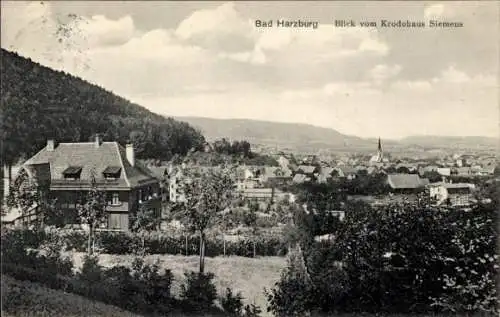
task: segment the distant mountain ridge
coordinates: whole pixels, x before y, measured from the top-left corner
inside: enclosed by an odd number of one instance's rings
[[[327,148],[325,149],[362,151],[367,150],[372,151],[376,150],[377,138],[364,138],[343,134],[333,129],[298,123],[288,123],[243,119],[221,119],[202,117],[174,117],[178,120],[186,122],[199,129],[208,140],[218,139],[224,137],[234,140],[247,140],[252,143],[266,144],[273,145],[277,144],[283,147],[297,147],[305,150]],[[387,148],[400,148],[404,147],[421,148],[477,148],[478,145],[493,148],[498,147],[499,138],[483,137],[414,136],[410,136],[399,140],[382,140],[383,146]]]

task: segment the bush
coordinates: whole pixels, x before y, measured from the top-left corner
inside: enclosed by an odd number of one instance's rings
[[[243,298],[240,291],[236,294],[233,294],[232,290],[230,288],[226,288],[226,291],[225,296],[221,297],[220,300],[221,305],[225,312],[231,316],[239,316],[242,314],[243,302]]]
[[[181,286],[181,297],[183,309],[188,312],[196,312],[198,313],[212,310],[214,306],[214,302],[217,297],[217,293],[216,288],[213,282],[214,274],[212,273],[185,272],[186,283]]]
[[[137,304],[144,304],[144,306],[139,305],[142,311],[164,313],[170,311],[172,303],[171,290],[171,286],[173,279],[173,273],[169,270],[164,270],[163,274],[160,274],[158,264],[149,265],[145,265],[142,259],[136,258],[133,263],[132,268],[132,277],[133,285],[137,294],[141,294],[142,298],[137,299]]]
[[[10,230],[2,235],[2,251],[4,242],[9,245],[9,249],[24,249],[27,244],[37,249],[47,240],[56,241],[57,236],[63,244],[60,249],[74,250],[81,252],[86,252],[87,244],[87,236],[85,232],[74,230],[54,230],[47,233],[34,232],[30,230]],[[199,236],[187,236],[187,254],[186,253],[186,235],[151,232],[145,236],[145,250],[148,254],[199,255]],[[135,254],[138,248],[142,248],[142,237],[135,233],[96,231],[96,247],[108,254]],[[260,256],[284,256],[287,252],[287,244],[283,237],[277,235],[273,236],[261,236],[256,239],[256,253]],[[233,256],[253,257],[253,236],[237,241],[226,241],[226,255]],[[224,255],[224,240],[218,236],[207,239],[206,245],[206,257],[212,257]]]
[[[272,313],[275,317],[297,317],[306,315],[307,312],[311,311],[315,304],[312,296],[314,292],[310,285],[306,284],[302,279],[290,276],[288,277],[283,277],[280,281],[276,283],[274,288],[269,291],[265,291],[268,302],[268,307],[267,311]]]
[[[98,264],[99,260],[97,256],[91,256],[85,255],[81,271],[79,275],[80,279],[84,280],[85,282],[93,284],[94,283],[98,283],[102,280],[103,274],[103,268]]]
[[[123,266],[116,266],[107,270],[100,267],[96,257],[90,257],[86,256],[83,264],[82,271],[79,275],[79,279],[72,284],[75,293],[129,310],[141,313],[156,313],[165,314],[172,310],[172,299],[170,291],[173,279],[173,275],[170,270],[165,270],[161,275],[157,264],[149,265],[144,264],[143,260],[136,258],[133,263],[131,269]]]
[[[254,304],[250,304],[245,306],[243,316],[246,317],[260,317],[261,311],[260,307]]]
[[[315,242],[310,228],[305,225],[299,226],[298,240],[304,247],[304,263],[309,280],[294,272],[297,267],[296,263],[289,263],[289,269],[270,292],[266,292],[269,302],[269,310],[277,316],[291,316],[319,310],[328,313],[339,313],[380,312],[390,314],[425,314],[446,313],[471,315],[476,313],[498,315],[498,307],[495,277],[498,273],[498,257],[494,246],[498,238],[496,209],[491,206],[476,206],[470,211],[456,209],[431,207],[424,200],[417,203],[406,203],[372,208],[368,206],[351,211],[334,234],[335,242]]]

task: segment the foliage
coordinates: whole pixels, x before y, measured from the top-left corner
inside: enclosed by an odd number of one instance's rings
[[[95,230],[101,223],[107,219],[108,214],[106,211],[107,202],[106,197],[106,193],[98,188],[94,172],[91,176],[90,188],[83,200],[77,207],[77,211],[82,223],[88,225],[88,248],[87,253],[92,256]]]
[[[438,182],[442,180],[442,176],[436,171],[427,171],[423,173],[423,178],[428,178],[431,183],[436,182]]]
[[[102,231],[96,233],[96,245],[102,253],[123,255],[124,254],[136,254],[137,246],[140,246],[143,237],[145,252],[150,254],[199,255],[199,236],[188,236],[187,243],[187,254],[186,253],[186,236],[177,234],[152,232],[143,236],[136,233],[127,233]],[[63,249],[83,252],[87,251],[87,242],[88,236],[84,231],[62,230],[53,230],[49,232],[26,230],[10,230],[4,233],[7,240],[12,241],[18,241],[19,248],[24,248],[25,245],[36,249],[52,236],[57,236],[64,245]],[[251,237],[244,237],[236,241],[226,241],[226,255],[235,256],[252,257],[254,240],[256,248],[256,254],[260,256],[284,256],[287,252],[287,242],[279,235],[262,235],[255,239]],[[224,255],[224,240],[219,236],[208,237],[206,242],[207,247],[205,256],[212,257]]]
[[[37,221],[34,224],[39,226],[43,224],[60,224],[60,215],[55,207],[55,201],[49,198],[49,189],[48,184],[40,183],[34,179],[29,177],[25,169],[21,169],[21,170],[14,180],[12,186],[10,186],[8,195],[6,201],[7,206],[10,208],[18,208],[23,216],[36,216]]]
[[[226,288],[226,291],[224,296],[220,298],[221,305],[224,310],[228,315],[233,316],[240,316],[243,312],[243,298],[241,294],[241,292],[239,292],[235,294],[233,292],[230,288]]]
[[[246,317],[260,317],[262,312],[262,311],[259,306],[258,306],[254,304],[247,304],[246,306],[245,304],[243,316]]]
[[[473,207],[471,211],[456,209],[431,207],[426,199],[421,198],[416,202],[408,202],[376,207],[360,204],[348,206],[345,219],[334,232],[334,242],[313,242],[315,233],[308,217],[298,214],[295,219],[297,226],[295,238],[304,248],[304,260],[310,279],[310,285],[302,279],[286,272],[268,295],[270,308],[277,316],[299,314],[319,310],[329,313],[336,312],[434,313],[439,312],[466,313],[498,313],[495,283],[495,277],[498,272],[495,244],[498,234],[495,226],[497,219],[495,201]]]
[[[6,50],[1,49],[1,81],[0,92],[2,105],[0,116],[0,140],[4,162],[12,166],[17,160],[32,156],[44,146],[48,137],[63,142],[85,142],[96,133],[101,133],[104,140],[117,141],[123,144],[131,141],[139,150],[135,155],[139,158],[148,158],[167,159],[177,153],[184,155],[192,148],[201,149],[205,141],[203,135],[187,123],[178,121],[155,114],[110,92],[71,75],[47,68]]]
[[[355,178],[351,180],[347,181],[345,180],[341,181],[342,190],[345,194],[352,195],[380,195],[389,193],[390,189],[386,182],[387,176],[383,173],[375,173],[377,174],[365,175],[359,175]]]
[[[152,209],[147,208],[147,205],[142,205],[137,212],[136,216],[133,218],[133,222],[131,227],[132,231],[138,233],[142,236],[140,248],[135,252],[142,256],[146,254],[145,241],[145,234],[154,230],[158,229],[160,224],[161,219],[157,213]]]
[[[186,280],[185,284],[181,285],[181,292],[180,296],[185,310],[191,312],[205,312],[213,308],[215,299],[217,298],[217,293],[216,288],[213,282],[214,277],[214,273],[185,272],[185,276]]]
[[[145,265],[142,259],[135,259],[131,269],[123,266],[116,266],[109,269],[105,269],[100,266],[96,257],[92,256],[85,256],[83,266],[81,272],[78,276],[79,283],[72,282],[73,291],[84,296],[115,305],[128,310],[140,312],[147,312],[168,313],[172,308],[172,302],[170,292],[173,276],[170,270],[166,270],[162,273],[160,273],[158,264],[149,265]]]
[[[239,155],[243,157],[250,157],[252,153],[251,152],[251,144],[247,141],[233,141],[231,144],[227,139],[223,138],[220,140],[216,140],[213,144],[213,150],[219,153],[230,155]]]
[[[265,290],[268,303],[267,311],[272,313],[275,317],[287,317],[304,316],[308,311],[312,310],[314,303],[314,290],[309,278],[309,275],[303,261],[303,255],[299,248],[290,254],[287,268],[282,273],[280,279],[271,290]]]

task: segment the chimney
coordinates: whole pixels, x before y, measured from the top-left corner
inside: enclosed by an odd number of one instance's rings
[[[135,157],[134,148],[133,144],[127,144],[126,147],[126,157],[128,162],[133,166],[135,165]]]
[[[98,133],[95,135],[95,139],[94,143],[96,148],[100,148],[99,147],[102,143],[102,141],[100,135]]]
[[[2,167],[2,171],[3,193],[3,199],[6,200],[8,196],[10,191],[11,179],[11,168],[6,164],[5,163]]]
[[[46,147],[47,151],[54,151],[55,147],[55,141],[52,139],[48,139],[47,141],[47,145]]]

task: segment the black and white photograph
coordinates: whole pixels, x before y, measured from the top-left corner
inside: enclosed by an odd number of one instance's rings
[[[3,1],[0,10],[1,75],[0,96],[1,315],[8,317],[124,317],[487,317],[500,315],[499,289],[500,115],[500,1]]]

